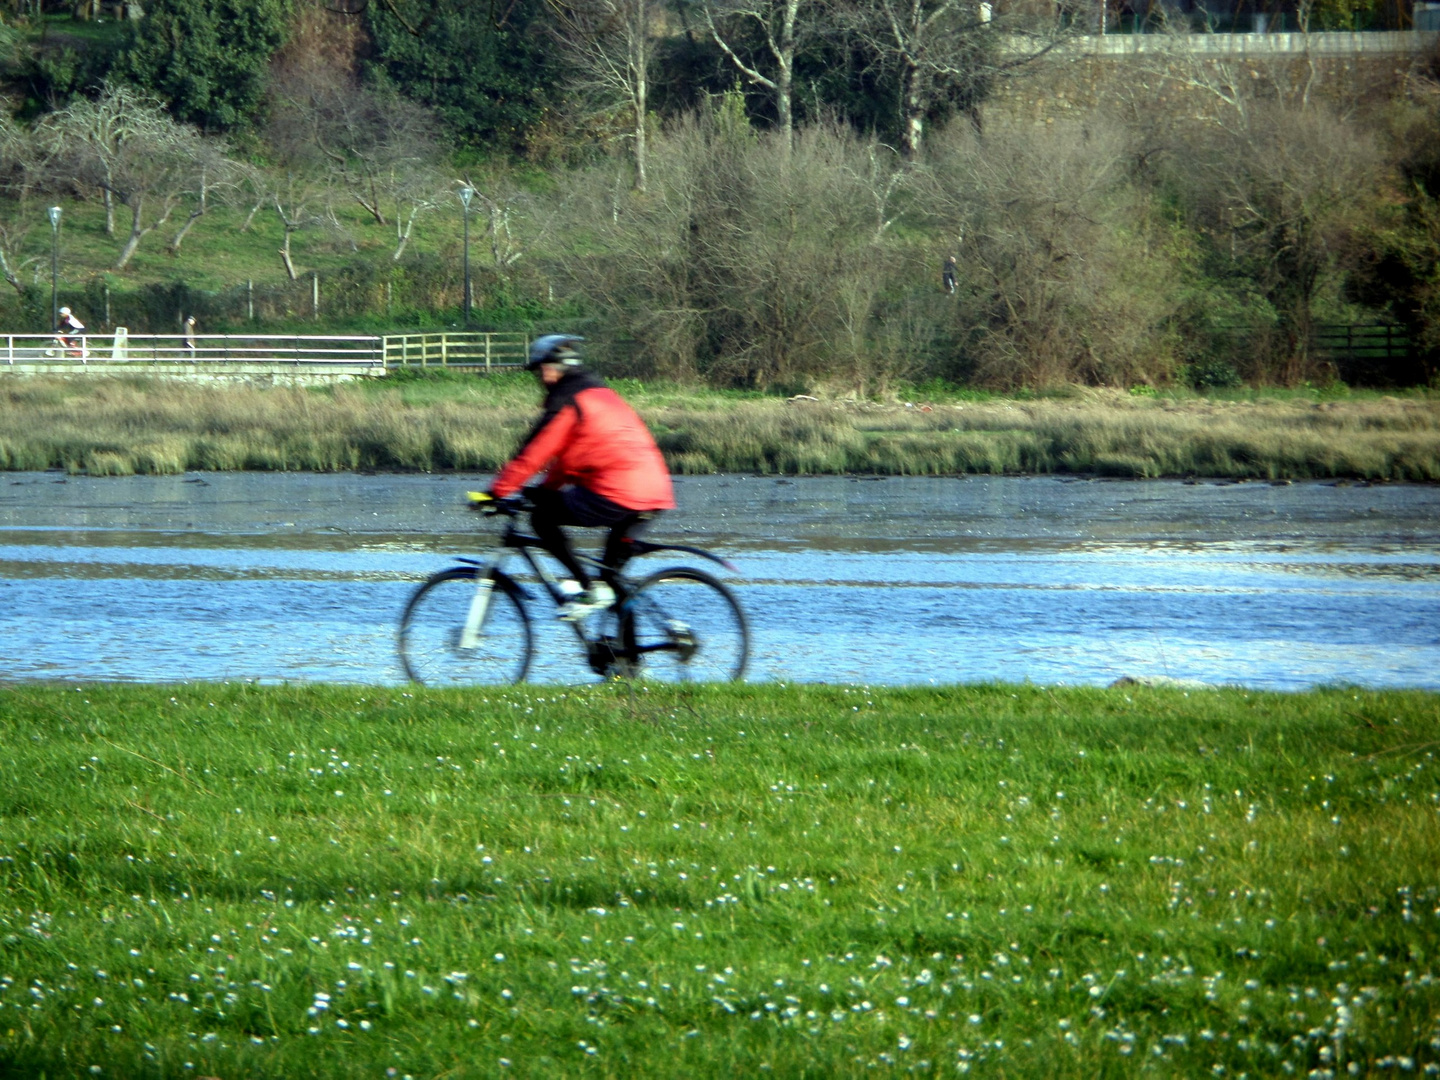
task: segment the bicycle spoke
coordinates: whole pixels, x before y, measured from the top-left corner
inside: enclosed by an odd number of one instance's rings
[[[698,682],[731,681],[742,677],[748,657],[748,629],[744,615],[730,590],[706,572],[687,568],[678,568],[657,572],[639,584],[632,595],[625,627],[626,650],[642,677],[665,681]]]
[[[458,685],[515,683],[525,680],[532,653],[532,637],[528,617],[518,597],[497,582],[477,604],[478,570],[460,567],[435,575],[414,594],[402,618],[399,641],[401,661],[410,679],[428,685]]]

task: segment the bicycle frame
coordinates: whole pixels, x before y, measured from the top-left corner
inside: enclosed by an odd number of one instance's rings
[[[458,561],[481,569],[477,585],[458,644],[459,648],[471,650],[477,647],[495,584],[514,590],[528,600],[534,600],[533,594],[502,568],[514,551],[524,559],[557,608],[567,600],[557,579],[534,554],[535,550],[546,551],[539,537],[522,533],[512,516],[489,560],[480,560],[458,557]],[[676,551],[704,558],[733,572],[738,572],[736,567],[726,559],[694,546],[662,544],[636,539],[630,541],[634,557],[664,551]],[[594,667],[599,657],[597,647],[610,646],[613,654],[613,642],[607,642],[602,638],[590,639],[579,622],[571,622],[571,627]],[[623,613],[631,597],[630,581],[616,573],[612,579],[616,586],[615,611]],[[577,552],[579,560],[598,571],[604,569],[599,559]]]

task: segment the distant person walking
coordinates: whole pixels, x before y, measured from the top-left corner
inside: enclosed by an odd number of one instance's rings
[[[947,294],[955,294],[957,287],[957,260],[955,256],[951,255],[946,257],[942,266],[942,287]]]
[[[192,314],[185,319],[182,342],[192,361],[196,358],[197,347],[196,342],[196,317]]]

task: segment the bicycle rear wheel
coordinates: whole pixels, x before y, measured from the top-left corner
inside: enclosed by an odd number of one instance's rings
[[[409,679],[429,686],[520,683],[525,679],[532,658],[533,644],[530,620],[518,592],[510,582],[492,579],[483,621],[473,647],[463,647],[462,638],[480,587],[482,570],[463,566],[443,571],[431,577],[413,594],[401,618],[399,633],[399,656]]]
[[[728,587],[709,574],[697,569],[680,567],[662,570],[640,581],[625,603],[622,619],[623,651],[636,676],[669,682],[721,682],[741,679],[748,661],[749,639],[748,624],[738,601]]]

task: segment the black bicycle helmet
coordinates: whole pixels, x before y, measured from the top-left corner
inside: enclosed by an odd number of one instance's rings
[[[577,346],[584,340],[581,336],[562,334],[548,334],[537,338],[530,344],[526,369],[532,371],[544,363],[557,363],[570,367],[579,366],[582,362]]]

